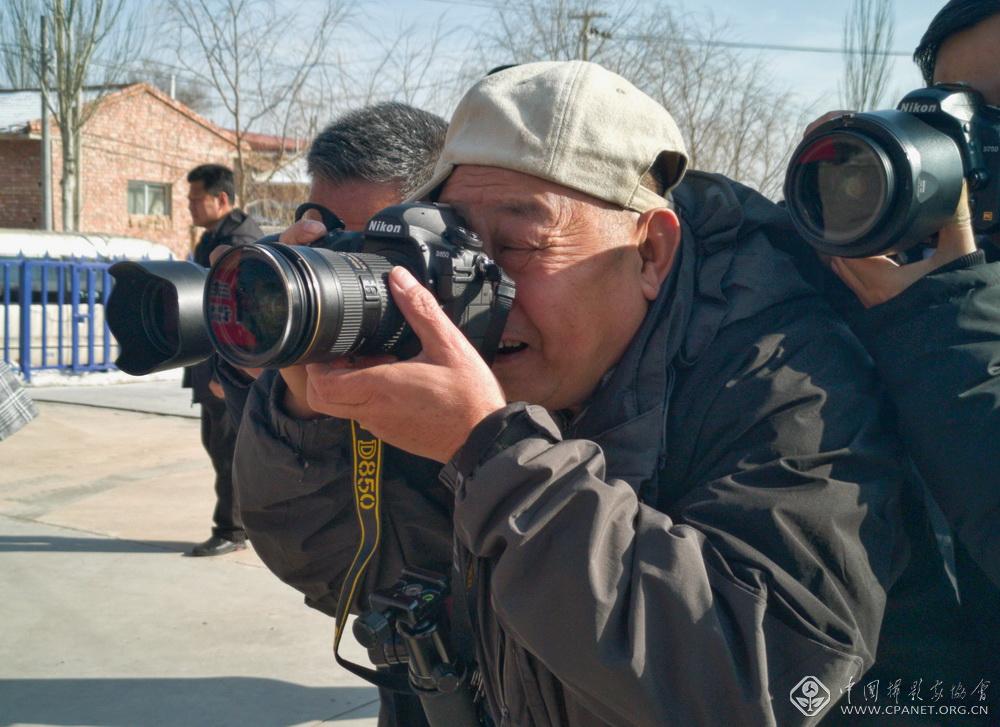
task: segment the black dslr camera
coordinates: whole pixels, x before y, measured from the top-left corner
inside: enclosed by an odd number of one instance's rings
[[[820,125],[805,137],[793,153],[786,176],[784,193],[791,220],[802,237],[821,253],[844,257],[862,257],[906,250],[940,229],[955,213],[964,179],[968,184],[975,233],[986,234],[1000,230],[1000,107],[987,105],[979,93],[964,84],[941,84],[908,93],[894,110],[847,114]]]
[[[253,244],[231,248],[207,271],[191,262],[121,262],[109,270],[117,282],[107,304],[107,319],[121,349],[116,365],[135,376],[199,362],[215,351],[238,367],[276,367],[330,360],[342,355],[388,353],[407,359],[417,353],[421,345],[390,296],[385,279],[393,266],[402,265],[433,292],[444,310],[490,364],[496,351],[514,295],[514,285],[483,251],[481,241],[447,205],[412,203],[386,208],[370,219],[364,232],[345,232],[342,223],[310,246],[287,246],[270,235]]]

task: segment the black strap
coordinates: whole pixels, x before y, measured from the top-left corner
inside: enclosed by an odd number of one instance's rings
[[[353,484],[356,514],[360,531],[358,549],[341,585],[338,601],[333,649],[337,663],[347,670],[373,684],[396,692],[413,693],[407,675],[379,672],[350,662],[340,656],[339,647],[355,595],[362,582],[364,574],[379,545],[381,534],[381,519],[382,441],[353,421],[351,425],[354,475]]]
[[[488,365],[492,365],[496,352],[499,348],[509,312],[512,307],[515,296],[515,284],[494,261],[489,261],[484,264],[487,281],[493,288],[493,296],[490,308],[490,316],[481,347],[481,354]]]
[[[336,214],[324,206],[316,203],[306,202],[297,207],[294,214],[294,218],[296,222],[300,220],[306,211],[311,210],[315,210],[319,212],[322,222],[329,233],[338,230],[345,229],[345,224]]]

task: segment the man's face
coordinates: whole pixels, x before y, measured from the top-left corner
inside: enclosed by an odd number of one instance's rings
[[[643,283],[643,260],[639,251],[638,214],[615,209],[588,196],[532,176],[498,168],[468,165],[457,167],[443,188],[439,201],[454,205],[457,211],[484,240],[487,250],[517,284],[516,298],[503,334],[506,348],[515,343],[513,350],[498,353],[492,368],[510,401],[526,401],[554,410],[579,408],[596,388],[604,374],[620,359],[645,315],[649,300],[656,293]]]
[[[213,226],[229,212],[229,202],[226,194],[212,195],[205,190],[203,181],[194,181],[189,183],[188,206],[193,223],[197,226],[208,228]]]
[[[1000,14],[996,14],[976,25],[947,38],[938,51],[935,64],[934,82],[965,82],[982,93],[987,103],[1000,106]],[[993,245],[1000,247],[1000,233],[988,235]]]
[[[946,39],[937,52],[935,67],[934,82],[966,82],[984,94],[986,102],[995,105],[1000,105],[1000,14],[996,14],[991,17],[970,28],[955,34]]]
[[[312,182],[308,201],[323,206],[337,215],[344,223],[347,231],[361,231],[373,215],[386,207],[397,204],[401,201],[400,193],[396,185],[361,181],[351,181],[334,183],[316,177]],[[304,214],[305,218],[321,221],[319,213],[313,209]]]

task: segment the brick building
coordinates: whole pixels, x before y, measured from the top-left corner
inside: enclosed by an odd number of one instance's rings
[[[188,211],[186,174],[195,165],[211,162],[234,167],[235,136],[148,84],[133,84],[104,95],[82,131],[82,198],[81,231],[138,237],[165,244],[184,257],[201,231],[192,225]],[[0,228],[42,228],[40,99],[37,91],[0,91],[0,167],[4,172],[0,187]],[[56,230],[61,230],[61,146],[57,126],[51,126],[53,222]],[[274,137],[260,137],[261,144]]]

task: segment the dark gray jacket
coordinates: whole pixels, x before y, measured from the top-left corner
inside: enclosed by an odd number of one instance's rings
[[[895,299],[852,317],[853,326],[873,356],[880,375],[898,409],[901,430],[914,462],[969,555],[1000,589],[1000,263],[986,264],[982,251],[959,260],[914,284]]]
[[[454,529],[457,571],[471,578],[468,596],[490,711],[501,725],[812,724],[792,703],[791,692],[805,676],[820,679],[837,699],[850,679],[872,664],[888,588],[905,557],[898,507],[900,480],[895,437],[884,427],[885,411],[870,360],[842,321],[771,244],[756,210],[771,210],[770,204],[719,177],[693,173],[676,193],[683,226],[683,245],[674,270],[622,360],[580,417],[570,423],[537,407],[513,404],[483,421],[438,481],[435,465],[393,451],[387,468],[384,545],[365,585],[389,584],[403,564],[448,566]],[[332,614],[339,583],[356,546],[345,424],[331,419],[303,424],[280,411],[281,383],[272,376],[262,378],[251,390],[237,447],[235,472],[248,533],[268,567],[306,594],[309,603]]]

